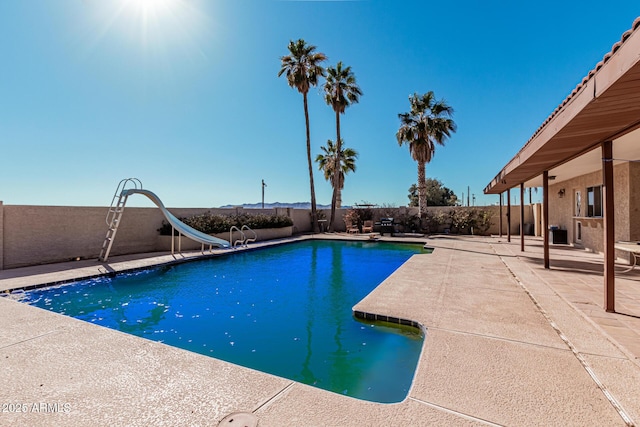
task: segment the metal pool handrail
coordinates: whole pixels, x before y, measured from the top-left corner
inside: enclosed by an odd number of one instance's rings
[[[245,243],[246,237],[243,231],[237,227],[233,225],[230,229],[229,241],[232,247],[235,248],[238,242],[243,246]],[[233,234],[234,230],[238,231],[241,235],[241,239],[234,241],[233,238]]]
[[[243,225],[241,228],[241,232],[244,230],[246,230],[253,234],[253,237],[245,238],[244,243],[245,247],[248,243],[255,242],[257,239],[257,233],[249,227],[247,225]]]

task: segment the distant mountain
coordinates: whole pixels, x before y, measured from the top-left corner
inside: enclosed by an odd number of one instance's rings
[[[290,203],[277,202],[273,203],[264,203],[264,209],[283,208],[308,209],[312,208],[310,202],[300,202]],[[228,205],[220,206],[220,208],[230,208],[241,207],[247,209],[262,209],[262,203],[250,203],[252,204],[232,205]],[[317,209],[329,209],[332,207],[329,205],[325,205],[317,204]]]

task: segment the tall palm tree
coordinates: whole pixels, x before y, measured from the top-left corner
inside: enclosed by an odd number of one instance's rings
[[[350,66],[343,67],[341,60],[335,67],[330,67],[327,69],[326,82],[324,86],[325,96],[326,103],[332,107],[335,112],[336,118],[336,153],[340,154],[342,152],[341,147],[342,142],[340,132],[340,114],[344,114],[346,108],[354,103],[358,103],[362,92],[356,82],[355,76],[352,72]],[[341,187],[337,181],[339,175],[334,175],[333,191],[331,207],[331,213],[329,225],[329,231],[333,230],[338,192]],[[340,156],[337,156],[335,160],[335,170],[339,169]]]
[[[436,144],[444,146],[445,141],[456,129],[456,125],[452,118],[453,108],[448,105],[444,99],[436,100],[434,92],[430,91],[423,95],[414,94],[409,97],[411,112],[398,114],[401,124],[396,136],[398,143],[401,147],[405,143],[409,145],[409,150],[412,157],[418,164],[418,181],[419,215],[423,216],[426,212],[427,207],[426,186],[426,163],[430,162],[435,153]]]
[[[304,111],[306,128],[306,143],[311,199],[311,218],[313,231],[317,233],[319,231],[317,219],[317,213],[312,161],[311,152],[309,119],[307,95],[311,86],[317,86],[318,82],[318,78],[325,75],[325,69],[319,64],[327,59],[326,55],[315,51],[317,46],[307,45],[303,38],[296,41],[290,41],[288,46],[289,54],[281,57],[281,68],[278,74],[278,78],[285,74],[289,86],[298,90],[303,96]]]
[[[353,148],[343,148],[339,157],[337,154],[337,145],[333,141],[329,139],[326,146],[320,147],[324,154],[317,154],[316,161],[319,166],[319,170],[323,171],[325,179],[331,182],[332,188],[337,183],[336,209],[341,209],[341,193],[344,186],[345,175],[350,172],[355,172],[356,168],[355,164],[358,154]],[[337,176],[337,180],[334,180],[334,175],[336,160],[340,163]]]

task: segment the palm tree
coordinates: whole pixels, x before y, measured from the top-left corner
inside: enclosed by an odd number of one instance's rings
[[[319,166],[319,170],[323,171],[325,179],[331,182],[332,188],[337,183],[336,209],[341,209],[341,193],[344,186],[345,175],[351,171],[355,172],[356,168],[355,164],[358,154],[353,148],[343,148],[338,158],[337,153],[337,145],[333,141],[329,139],[326,146],[320,147],[324,154],[317,154],[316,161]],[[337,176],[337,180],[334,180],[334,175],[336,160],[340,163]]]
[[[413,94],[409,99],[412,110],[408,113],[398,114],[401,124],[396,136],[398,143],[401,147],[406,142],[409,146],[409,150],[412,157],[418,164],[418,183],[419,215],[423,216],[426,212],[427,205],[425,164],[430,162],[435,153],[436,144],[444,146],[444,142],[456,129],[456,125],[451,118],[453,114],[453,108],[448,105],[444,99],[437,101],[433,92],[430,91],[423,95]]]
[[[325,96],[326,103],[332,107],[335,112],[336,118],[336,153],[342,153],[341,144],[342,142],[340,132],[340,114],[344,113],[346,108],[353,103],[359,103],[359,98],[362,94],[361,90],[357,84],[355,76],[352,72],[350,66],[343,67],[342,62],[338,62],[335,68],[330,66],[327,70],[326,82],[324,86]],[[334,175],[332,202],[331,205],[331,213],[329,225],[329,230],[333,231],[333,226],[338,193],[341,187],[337,181],[340,175]],[[338,155],[335,160],[335,169],[339,170],[340,159]]]
[[[316,47],[312,45],[307,45],[303,38],[296,41],[290,41],[288,48],[290,54],[280,58],[281,62],[281,68],[278,74],[278,78],[285,74],[289,86],[298,90],[303,96],[304,109],[306,129],[306,143],[311,199],[311,219],[314,232],[318,232],[317,212],[311,151],[309,119],[307,95],[311,86],[317,86],[318,78],[325,75],[324,68],[319,64],[328,58],[323,53],[315,52]]]
[[[419,205],[418,192],[418,188],[416,184],[412,184],[409,189],[409,196],[408,194],[409,202],[409,207],[418,207]]]

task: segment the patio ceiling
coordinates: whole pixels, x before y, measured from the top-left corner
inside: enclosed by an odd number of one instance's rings
[[[485,188],[485,194],[499,194],[522,183],[528,186],[542,186],[541,174],[546,170],[555,177],[557,182],[601,169],[602,165],[599,143],[614,139],[614,157],[627,160],[640,160],[640,147],[633,143],[634,138],[621,138],[640,126],[640,18],[637,18],[630,30],[624,33],[622,38],[543,124],[525,145]]]
[[[582,155],[550,169],[549,170],[549,176],[554,177],[549,184],[556,184],[573,178],[577,176],[581,176],[589,173],[602,171],[602,153],[599,146]],[[637,129],[614,141],[613,148],[614,165],[622,163],[626,161],[640,161],[640,129]],[[525,182],[525,187],[543,187],[542,175],[538,175],[530,180]]]

